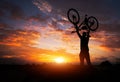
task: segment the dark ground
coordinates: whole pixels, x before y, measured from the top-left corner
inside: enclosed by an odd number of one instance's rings
[[[59,65],[55,64],[53,65],[43,64],[45,65],[0,65],[0,82],[120,82],[120,65],[107,65],[109,66],[102,65],[90,67],[81,67],[78,65],[71,65],[67,64],[61,65],[63,64]]]

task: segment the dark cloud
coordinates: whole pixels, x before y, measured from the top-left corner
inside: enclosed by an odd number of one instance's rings
[[[120,25],[120,21],[116,18],[109,18],[107,19],[109,20],[105,19],[100,20],[102,19],[99,20],[98,18],[99,24],[98,32],[99,31],[106,31],[108,33],[119,33],[120,27],[119,29]]]
[[[0,43],[0,63],[3,64],[12,64],[19,63],[20,64],[22,62],[23,63],[25,61],[21,61],[19,60],[23,60],[22,56],[20,59],[20,53],[19,55],[17,51],[16,53],[13,49],[14,48],[6,45],[1,45]]]
[[[24,64],[28,64],[29,62],[25,60],[18,58],[0,58],[0,64],[13,64],[11,65],[17,64],[21,65]]]
[[[48,18],[49,20],[49,16],[42,16],[41,14],[37,14],[39,15],[31,16],[27,17],[26,20],[27,21],[36,22],[41,23],[45,22],[46,24],[47,20]]]
[[[101,47],[108,48],[106,49],[113,50],[120,49],[120,45],[119,44],[120,40],[119,36],[120,38],[120,34],[116,33],[117,32],[113,33],[115,32],[104,31],[100,31],[98,32],[93,34],[92,37],[92,38],[96,38],[94,39],[96,42],[100,42],[101,43]]]
[[[0,14],[6,16],[4,17],[8,17],[12,19],[18,20],[19,19],[23,19],[24,17],[24,13],[20,6],[17,5],[12,3],[9,1],[10,2],[2,0],[0,4]]]
[[[0,30],[11,30],[15,28],[5,23],[0,23]]]
[[[119,36],[120,37],[120,35],[118,36],[114,35],[108,35],[110,36],[106,36],[106,41],[102,43],[104,44],[102,46],[110,48],[111,48],[115,49],[113,48],[117,49],[116,48],[120,49],[120,43],[119,45],[120,40]]]
[[[59,8],[65,10],[65,9],[74,8],[79,9],[80,12],[88,13],[92,13],[103,14],[101,13],[108,14],[106,13],[112,14],[115,10],[112,9],[115,8],[111,6],[114,6],[116,2],[114,2],[111,0],[100,0],[102,1],[94,0],[90,1],[92,0],[73,0],[75,1],[71,0],[65,0],[67,1],[62,0],[58,1],[48,0],[46,1],[50,2],[54,7]],[[67,4],[62,4],[65,3]]]
[[[103,21],[99,23],[99,27],[96,33],[93,33],[93,37],[97,38],[96,42],[97,40],[99,43],[99,41],[103,44],[100,46],[105,47],[115,50],[116,48],[119,49],[120,47],[119,43],[120,41],[120,37],[119,39],[120,35],[120,31],[119,33],[120,27],[119,29],[120,25],[119,20],[118,19],[110,18],[108,19],[110,20],[104,19],[101,20]]]
[[[3,11],[0,11],[0,17],[4,16],[4,15]]]
[[[11,46],[3,44],[0,44],[0,64],[23,64],[28,63],[30,62],[26,59],[31,55],[33,55],[27,52],[32,52],[30,51],[29,50],[28,48],[23,46],[19,47],[15,46]]]

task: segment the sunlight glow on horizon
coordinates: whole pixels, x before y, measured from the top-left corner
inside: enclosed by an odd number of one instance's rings
[[[58,57],[53,60],[57,63],[65,63],[65,59],[62,57]]]

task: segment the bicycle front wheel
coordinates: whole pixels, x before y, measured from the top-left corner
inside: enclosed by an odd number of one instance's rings
[[[72,8],[68,10],[67,15],[68,18],[70,22],[76,25],[79,23],[80,19],[80,17],[78,11],[75,9]]]

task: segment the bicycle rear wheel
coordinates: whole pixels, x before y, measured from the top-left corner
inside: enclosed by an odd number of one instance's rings
[[[95,17],[91,16],[88,18],[88,26],[91,31],[94,31],[98,29],[99,25],[98,26],[98,21]]]

